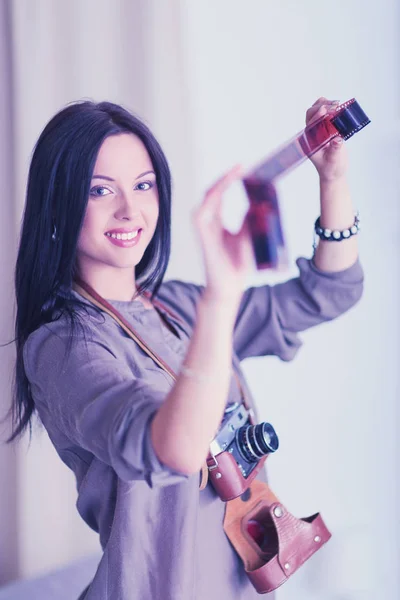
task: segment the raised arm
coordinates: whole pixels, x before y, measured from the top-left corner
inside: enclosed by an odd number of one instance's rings
[[[248,290],[239,302],[245,274],[251,262],[251,246],[245,227],[236,237],[223,230],[220,213],[221,195],[235,173],[223,179],[209,192],[197,217],[206,269],[207,283],[205,291],[198,305],[197,320],[189,352],[185,362],[186,367],[171,394],[155,416],[152,428],[154,446],[160,459],[172,467],[190,473],[200,468],[211,440],[220,421],[228,391],[231,357],[231,343],[240,359],[267,354],[275,354],[286,360],[292,359],[301,343],[296,333],[325,321],[333,319],[353,306],[361,296],[363,284],[363,272],[358,262],[356,235],[340,242],[320,241],[312,261],[299,259],[300,277],[274,287],[265,286]],[[320,177],[321,193],[321,227],[341,231],[351,227],[354,222],[354,214],[345,177],[347,158],[343,142],[337,138],[312,158]],[[335,104],[321,97],[307,112],[307,124],[335,108]]]
[[[184,366],[173,389],[157,412],[152,423],[152,437],[154,448],[160,460],[173,469],[189,474],[197,472],[201,467],[207,455],[210,442],[214,436],[222,417],[227,398],[231,376],[234,327],[245,279],[251,264],[251,244],[245,225],[238,234],[234,235],[225,230],[222,224],[221,209],[222,195],[232,181],[239,176],[239,169],[235,168],[213,186],[206,195],[204,201],[195,214],[195,223],[200,239],[206,274],[206,287],[197,305],[196,322]]]
[[[342,138],[338,136],[311,158],[319,174],[320,184],[320,202],[321,206],[320,223],[322,228],[331,231],[342,231],[349,230],[354,224],[355,217],[346,176],[347,168],[347,152]],[[326,241],[322,238],[319,242],[313,259],[315,264],[321,271],[334,272],[346,269],[355,263],[358,255],[357,236],[353,236],[339,241]],[[323,116],[329,112],[334,111],[338,103],[329,101],[322,97],[307,111],[306,118],[307,125]]]
[[[363,288],[363,272],[358,260],[357,235],[350,236],[340,241],[326,241],[322,235],[311,260],[301,259],[297,261],[300,271],[299,277],[273,287],[263,286],[247,290],[242,300],[235,330],[234,347],[240,359],[269,354],[277,355],[285,361],[293,358],[301,344],[298,333],[304,330],[337,317],[353,306],[361,296]],[[346,148],[341,138],[337,137],[312,157],[320,179],[321,228],[332,232],[349,230],[354,223],[355,216],[346,179],[347,163]],[[331,102],[321,97],[306,113],[306,124],[308,125],[336,108],[337,102]]]

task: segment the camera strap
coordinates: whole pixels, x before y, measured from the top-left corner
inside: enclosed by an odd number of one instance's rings
[[[124,317],[121,313],[84,281],[78,279],[73,284],[73,289],[91,303],[113,318],[129,337],[134,340],[141,349],[162,369],[169,375],[175,383],[177,375],[171,367],[154,351],[150,348],[145,340],[139,335],[128,321]],[[242,401],[246,409],[249,407],[245,390],[233,365],[233,373],[240,391]],[[209,468],[206,460],[201,469],[201,475],[199,489],[204,490],[208,481],[208,476]],[[162,303],[157,300],[153,300],[153,305],[171,316],[179,322],[183,322],[180,318]]]
[[[246,573],[258,593],[268,593],[280,586],[313,554],[328,541],[331,535],[319,513],[303,519],[298,519],[289,513],[266,483],[253,479],[246,492],[235,498],[225,502],[226,507],[223,526],[225,533],[242,561]],[[127,334],[130,338],[134,340],[147,355],[175,381],[178,376],[147,344],[118,311],[83,281],[74,282],[73,289],[90,302],[112,317]],[[206,461],[201,470],[200,491],[206,487],[208,479],[208,466]],[[240,390],[243,402],[247,409],[246,394],[233,365],[233,371]],[[171,311],[157,301],[157,306],[172,315]],[[265,457],[259,461],[258,469],[264,464]]]

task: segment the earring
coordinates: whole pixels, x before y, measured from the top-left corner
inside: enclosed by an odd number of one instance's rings
[[[55,224],[54,223],[52,237],[53,242],[55,242],[57,238],[56,237],[57,232]]]

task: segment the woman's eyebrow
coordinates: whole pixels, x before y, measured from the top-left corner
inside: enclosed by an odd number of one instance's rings
[[[116,181],[112,178],[107,176],[101,175],[94,175],[93,174],[92,179],[102,179],[110,181]]]
[[[102,179],[114,182],[115,180],[112,178],[108,176],[97,174],[99,175],[93,175],[92,179]],[[149,170],[149,171],[144,172],[137,176],[135,179],[136,180],[148,174],[155,174],[153,170]]]
[[[149,170],[149,171],[144,172],[139,175],[135,178],[136,180],[144,176],[145,175],[149,174],[153,174],[155,175],[154,171],[153,170]]]

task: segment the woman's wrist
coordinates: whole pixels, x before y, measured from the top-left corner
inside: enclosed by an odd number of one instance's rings
[[[336,230],[343,230],[353,225],[355,212],[352,204],[349,187],[346,176],[342,176],[329,180],[320,179],[320,221],[321,227]]]
[[[342,185],[347,185],[348,180],[347,177],[347,173],[343,173],[338,175],[329,176],[331,175],[324,175],[323,173],[319,173],[320,186],[323,187],[328,187]]]
[[[233,292],[228,289],[220,290],[211,289],[210,287],[206,286],[202,295],[202,299],[211,306],[212,305],[224,307],[233,307],[237,306],[240,302],[243,292],[241,291],[237,291]]]
[[[206,287],[202,295],[200,303],[202,309],[206,310],[210,314],[220,315],[224,320],[235,321],[239,307],[242,295],[242,291],[240,294],[222,291],[218,292],[215,290],[211,290]]]

